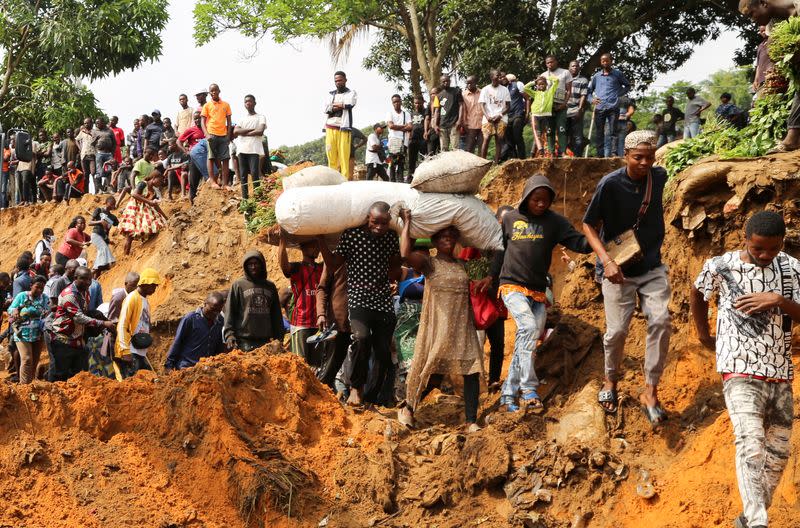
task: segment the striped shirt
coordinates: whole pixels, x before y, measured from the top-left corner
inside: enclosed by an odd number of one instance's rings
[[[290,264],[292,270],[289,277],[294,300],[294,308],[292,312],[290,324],[295,328],[316,328],[316,291],[321,278],[323,266],[318,263],[309,264],[302,262],[295,262]]]
[[[588,94],[588,86],[589,82],[588,79],[583,76],[573,77],[572,90],[567,105],[567,115],[570,116],[577,115],[581,97],[586,97]]]

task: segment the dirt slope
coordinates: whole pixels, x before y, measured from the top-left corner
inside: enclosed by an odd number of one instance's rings
[[[319,385],[299,359],[269,350],[218,357],[178,374],[157,377],[147,372],[121,384],[82,375],[67,383],[0,387],[0,526],[314,527],[433,526],[618,528],[727,527],[740,508],[734,473],[732,437],[711,355],[698,348],[688,321],[687,287],[707,256],[739,245],[741,224],[750,212],[766,207],[781,208],[792,221],[793,234],[800,224],[799,157],[735,162],[727,169],[696,167],[683,175],[668,209],[677,226],[669,226],[664,256],[672,278],[675,331],[661,394],[672,420],[658,430],[652,430],[637,407],[646,324],[637,312],[628,341],[620,416],[605,418],[593,401],[602,372],[603,311],[587,258],[578,259],[576,271],[556,270],[562,306],[548,315],[555,332],[536,359],[548,410],[545,414],[497,414],[497,395],[481,395],[480,417],[488,423],[480,433],[465,434],[460,398],[434,391],[418,412],[421,429],[409,433],[396,424],[392,410],[358,412],[339,406],[330,390]],[[154,303],[164,341],[178,316],[197,305],[209,289],[221,289],[240,273],[239,257],[258,242],[243,233],[241,219],[226,194],[203,192],[194,211],[172,205],[170,230],[139,246],[102,280],[107,292],[128,269],[152,265],[171,279]],[[499,169],[483,193],[490,206],[517,201],[525,178],[540,169],[561,189],[556,207],[577,225],[599,177],[619,166],[619,159],[510,162]],[[19,252],[32,246],[42,228],[52,223],[62,233],[71,214],[91,212],[92,197],[71,208],[46,206],[0,213],[0,269],[8,269]],[[794,431],[794,453],[771,512],[774,528],[794,528],[800,515],[800,433]],[[265,245],[271,276],[279,281],[275,251]],[[513,350],[513,322],[506,326],[507,355]],[[741,204],[724,215],[723,206],[739,193]],[[656,492],[650,500],[637,495],[637,486]]]

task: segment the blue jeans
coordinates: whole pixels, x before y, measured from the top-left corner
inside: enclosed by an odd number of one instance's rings
[[[684,139],[687,139],[695,137],[699,135],[701,131],[701,126],[699,122],[695,122],[691,123],[686,123],[684,129]]]
[[[3,171],[0,177],[0,209],[6,209],[9,205],[9,191],[10,175],[8,171]]]
[[[615,133],[614,137],[615,141],[614,146],[616,155],[621,157],[624,156],[625,145],[625,139],[627,135],[627,121],[623,120],[618,120],[615,129]]]
[[[612,137],[616,130],[616,125],[619,115],[619,111],[616,107],[608,109],[596,109],[594,113],[595,143],[597,157],[610,157],[613,155],[612,150]]]
[[[103,190],[104,185],[103,178],[104,174],[103,169],[104,163],[112,159],[113,159],[113,153],[101,152],[96,152],[95,159],[96,164],[94,182],[95,194],[100,194]]]
[[[534,363],[537,341],[543,332],[546,321],[546,308],[545,304],[537,302],[521,293],[512,292],[502,296],[509,313],[513,318],[517,326],[514,350],[507,377],[503,385],[501,395],[501,404],[514,403],[520,390],[525,392],[537,390],[539,383],[534,367]]]
[[[675,134],[661,134],[658,138],[657,148],[659,148],[664,145],[671,142],[675,141]]]

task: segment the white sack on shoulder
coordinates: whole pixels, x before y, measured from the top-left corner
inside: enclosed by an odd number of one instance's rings
[[[338,185],[347,181],[342,174],[332,168],[320,165],[305,168],[289,176],[282,178],[282,185],[284,190],[301,187]]]

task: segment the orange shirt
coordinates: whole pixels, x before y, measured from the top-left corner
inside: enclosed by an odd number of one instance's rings
[[[81,192],[85,192],[85,180],[86,179],[82,178],[83,174],[81,170],[75,169],[67,172],[68,179],[71,185]]]
[[[2,172],[8,172],[9,170],[9,163],[11,152],[10,148],[4,148],[3,151],[2,168]],[[8,155],[8,160],[7,158]]]
[[[216,102],[212,99],[207,102],[202,108],[201,115],[206,118],[206,130],[211,134],[219,136],[225,136],[228,134],[227,123],[227,117],[231,115],[231,108],[229,104],[221,100]]]

